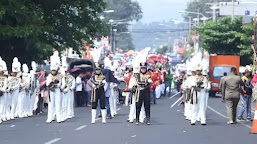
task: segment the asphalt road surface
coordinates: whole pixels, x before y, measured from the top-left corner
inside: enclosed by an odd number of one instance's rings
[[[100,118],[97,119],[96,124],[92,125],[91,123],[91,109],[87,107],[75,109],[75,118],[72,119],[60,124],[55,122],[48,124],[45,123],[46,118],[46,114],[41,115],[28,118],[18,119],[6,122],[0,124],[0,144],[83,144],[91,143],[96,144],[161,144],[159,143],[168,144],[219,144],[257,144],[257,135],[248,134],[251,130],[252,122],[244,122],[232,125],[227,125],[227,120],[225,104],[221,102],[220,97],[215,97],[209,98],[209,106],[207,112],[207,125],[203,126],[198,123],[194,126],[191,126],[189,121],[184,120],[183,111],[183,105],[175,105],[171,109],[171,105],[179,99],[179,94],[171,98],[165,97],[158,99],[157,104],[151,106],[151,125],[142,124],[137,125],[126,122],[128,116],[129,108],[121,105],[118,108],[118,114],[115,118],[107,120],[107,124],[102,124]]]

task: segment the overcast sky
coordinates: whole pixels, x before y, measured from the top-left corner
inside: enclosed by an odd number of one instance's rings
[[[184,10],[186,7],[187,2],[191,0],[135,0],[139,2],[142,8],[143,13],[143,17],[141,21],[147,23],[155,21],[160,21],[160,22],[164,20],[167,21],[173,19],[179,20],[183,20],[181,16],[177,11],[182,10]]]

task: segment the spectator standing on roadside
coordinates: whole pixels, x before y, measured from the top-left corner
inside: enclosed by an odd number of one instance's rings
[[[252,90],[252,86],[251,81],[250,72],[249,70],[245,70],[245,71],[242,78],[241,77],[240,88],[240,98],[242,105],[239,111],[238,116],[238,121],[244,121],[245,119],[244,120],[243,116],[245,109],[247,113],[247,121],[251,121],[252,120],[251,115],[251,110]]]
[[[222,87],[222,98],[226,103],[227,110],[227,114],[229,119],[228,124],[231,124],[236,123],[237,107],[239,101],[240,95],[239,90],[240,80],[241,80],[239,76],[237,76],[237,69],[233,67],[231,69],[231,75],[226,77],[224,80]]]

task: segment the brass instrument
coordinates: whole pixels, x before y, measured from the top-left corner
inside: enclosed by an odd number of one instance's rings
[[[20,86],[20,78],[18,77],[11,77],[9,81],[9,90],[10,94],[14,93],[12,92],[18,89],[19,87],[17,86]]]
[[[65,77],[65,86],[63,90],[62,88],[62,92],[65,93],[69,92],[70,88],[72,87],[73,81],[73,77],[70,75],[66,76]]]
[[[54,92],[57,87],[57,85],[61,82],[61,78],[63,78],[59,75],[53,76],[51,74],[52,81],[49,86],[50,91]]]

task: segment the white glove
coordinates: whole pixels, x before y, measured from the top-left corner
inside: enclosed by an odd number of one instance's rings
[[[103,80],[102,83],[105,84],[106,82],[106,80]]]
[[[148,83],[152,83],[152,80],[150,79],[148,79]]]

